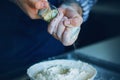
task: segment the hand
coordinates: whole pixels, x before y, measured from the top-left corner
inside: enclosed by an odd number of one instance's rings
[[[38,15],[38,10],[46,8],[50,7],[49,6],[48,1],[46,0],[11,0],[13,1],[27,14],[30,18],[34,19],[38,19],[41,17],[39,16]]]
[[[80,15],[73,7],[67,6],[63,5],[65,6],[61,6],[59,9],[59,13],[56,18],[54,18],[51,22],[48,27],[48,32],[52,35],[57,39],[61,41],[63,44],[63,45],[68,46],[73,44],[76,40],[78,36],[80,31],[80,27],[83,21],[82,17]]]

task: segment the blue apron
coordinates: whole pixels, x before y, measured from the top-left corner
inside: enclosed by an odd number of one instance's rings
[[[11,77],[16,77],[16,76],[21,74],[26,73],[26,69],[30,66],[34,64],[50,57],[58,55],[64,52],[64,47],[59,41],[55,39],[50,35],[48,34],[47,29],[48,23],[42,20],[32,20],[25,14],[24,14],[22,10],[14,4],[9,2],[5,2],[5,4],[1,5],[0,10],[0,73],[3,73],[1,74],[0,75],[0,79],[5,78],[11,80]],[[57,0],[50,0],[50,2],[56,5],[58,5],[58,4]]]

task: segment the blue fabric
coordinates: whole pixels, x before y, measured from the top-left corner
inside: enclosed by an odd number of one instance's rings
[[[26,69],[33,64],[49,57],[55,56],[60,54],[64,52],[64,47],[59,41],[55,39],[50,35],[49,35],[47,31],[47,27],[48,23],[38,19],[39,20],[31,20],[27,15],[22,12],[20,8],[19,8],[14,4],[9,2],[5,2],[5,5],[2,5],[0,8],[0,66],[0,72],[2,73],[0,76],[0,77],[10,75],[8,76],[12,76],[12,72],[14,76],[21,73],[26,72]],[[53,3],[57,4],[57,0],[51,0],[51,3]]]

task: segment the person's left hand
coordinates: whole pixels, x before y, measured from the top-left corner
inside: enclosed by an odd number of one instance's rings
[[[18,5],[31,19],[40,19],[42,18],[38,15],[38,11],[42,9],[49,8],[49,4],[47,0],[9,0],[11,1]]]
[[[68,46],[73,44],[76,40],[78,37],[80,31],[80,27],[83,21],[83,20],[80,14],[73,8],[69,6],[64,6],[66,5],[62,6],[59,8],[59,13],[56,18],[54,18],[51,22],[48,27],[48,32],[52,35],[57,39],[61,41],[62,42],[64,46]]]

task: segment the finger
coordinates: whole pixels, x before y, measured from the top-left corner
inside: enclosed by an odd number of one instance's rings
[[[31,5],[29,6],[37,9],[42,9],[50,7],[49,6],[49,4],[47,0],[28,0],[28,4]]]
[[[72,8],[67,8],[65,12],[65,16],[66,16],[70,19],[68,20],[67,20],[64,22],[66,26],[71,27],[77,27],[81,25],[83,21],[83,20],[80,14]]]
[[[53,32],[56,32],[57,27],[59,23],[62,19],[63,18],[63,14],[60,10],[59,13],[56,18],[53,19],[50,23],[48,27],[48,31],[51,35]]]
[[[42,9],[49,8],[49,3],[46,1],[42,1],[44,2],[40,1],[36,3],[35,6],[36,9]]]
[[[76,27],[72,28],[68,27],[68,29],[67,27],[63,35],[62,43],[66,46],[72,45],[76,40],[78,37],[80,31],[80,27]]]
[[[80,27],[73,27],[75,28],[71,28],[71,31],[70,40],[74,40],[75,37],[79,35],[80,29]]]
[[[70,46],[71,45],[77,40],[79,33],[75,33],[77,34],[73,36],[74,35],[70,35],[71,29],[67,29],[65,32],[64,36],[63,37],[63,44],[66,46]]]
[[[56,33],[60,41],[63,39],[61,39],[62,37],[63,32],[64,34],[65,27],[63,23],[65,22],[63,21],[67,19],[67,17],[63,17],[63,18],[60,22],[58,26],[57,31]]]
[[[68,27],[77,27],[81,25],[83,21],[82,17],[81,16],[78,16],[74,17],[64,21],[64,25]]]

